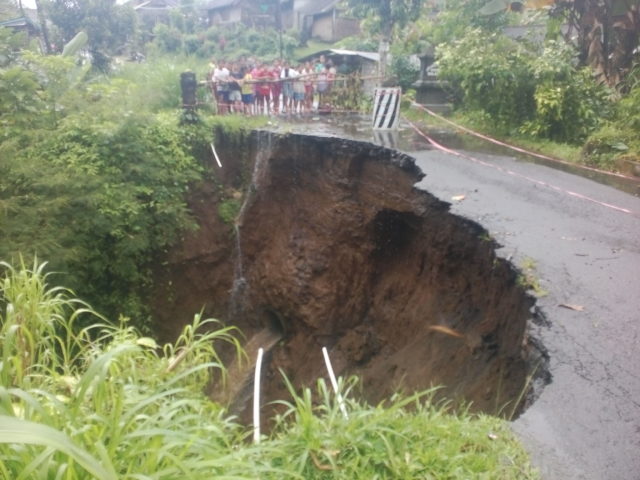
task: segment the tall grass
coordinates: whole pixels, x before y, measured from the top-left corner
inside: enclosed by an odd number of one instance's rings
[[[30,269],[22,262],[18,269],[2,262],[5,274],[0,285],[0,479],[83,479],[261,479],[490,478],[536,478],[526,458],[504,422],[495,418],[448,412],[446,405],[434,405],[431,391],[406,397],[398,396],[374,407],[355,399],[355,379],[341,384],[342,394],[348,399],[349,419],[341,413],[334,394],[321,379],[315,391],[305,387],[299,392],[286,380],[292,400],[280,402],[282,413],[274,418],[275,428],[258,446],[248,443],[251,431],[231,418],[222,406],[212,403],[203,393],[212,370],[225,370],[215,351],[216,342],[229,342],[239,349],[233,329],[197,316],[174,343],[160,346],[151,338],[141,336],[124,318],[116,325],[109,324],[65,289],[48,286],[43,264],[36,261]],[[94,322],[76,322],[79,317],[93,317]]]

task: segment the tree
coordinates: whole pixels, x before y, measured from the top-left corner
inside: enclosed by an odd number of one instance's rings
[[[640,0],[530,0],[524,1],[490,0],[480,10],[485,16],[508,10],[519,12],[526,8],[548,8],[551,17],[568,24],[569,29],[564,35],[566,41],[573,42],[576,37],[581,65],[589,65],[600,79],[611,86],[619,85],[638,59],[638,48],[640,44]]]
[[[109,62],[108,55],[116,53],[129,41],[135,30],[135,14],[131,8],[123,5],[117,5],[116,0],[50,0],[48,7],[52,21],[60,31],[63,43],[67,43],[82,30],[88,34],[88,49],[92,56],[94,66],[102,70],[107,69]]]
[[[40,25],[40,30],[42,35],[42,39],[44,48],[44,52],[47,54],[51,53],[51,43],[50,41],[46,15],[41,0],[35,0],[35,5],[36,5],[38,21]]]
[[[379,72],[381,77],[386,77],[389,48],[395,30],[403,28],[409,21],[416,17],[420,10],[423,3],[421,0],[344,0],[351,13],[360,18],[367,18],[373,32],[379,34],[379,51],[380,55]]]

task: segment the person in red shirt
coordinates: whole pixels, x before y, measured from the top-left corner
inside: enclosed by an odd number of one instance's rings
[[[256,85],[256,93],[255,97],[256,101],[256,114],[263,114],[265,111],[265,103],[267,115],[269,111],[270,95],[270,82],[271,76],[266,64],[262,63],[257,68],[254,75],[252,75],[254,79],[258,81]]]
[[[279,61],[275,60],[270,70],[270,76],[272,81],[271,86],[272,110],[271,110],[274,114],[278,114],[280,111],[280,98],[282,91],[282,84],[280,81],[281,69]]]

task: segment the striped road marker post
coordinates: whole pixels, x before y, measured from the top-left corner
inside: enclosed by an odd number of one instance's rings
[[[376,88],[375,91],[373,113],[373,129],[382,130],[396,129],[398,125],[400,116],[401,87],[393,87],[391,88]]]

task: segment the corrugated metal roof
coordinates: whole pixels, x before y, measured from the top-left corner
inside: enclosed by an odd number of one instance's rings
[[[34,27],[33,22],[27,17],[19,17],[0,22],[0,26],[7,27],[22,27],[27,26]]]

